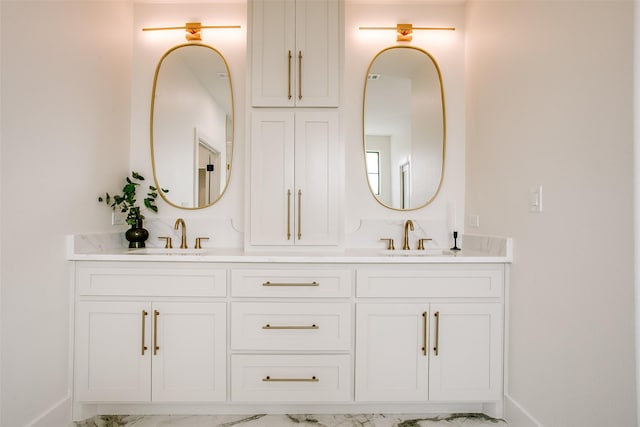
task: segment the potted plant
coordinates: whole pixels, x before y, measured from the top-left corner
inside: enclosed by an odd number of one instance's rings
[[[108,193],[103,196],[98,196],[98,201],[106,204],[114,210],[118,209],[123,213],[127,214],[125,222],[132,227],[124,234],[129,242],[129,248],[141,248],[145,247],[145,242],[149,235],[148,231],[143,228],[143,220],[145,218],[137,204],[136,195],[136,189],[145,178],[133,170],[130,177],[126,177],[126,181],[121,194],[117,194],[112,196]],[[158,189],[150,184],[149,190],[143,201],[145,208],[157,213],[158,208],[155,202],[159,194]],[[165,193],[169,191],[164,188],[159,190]]]

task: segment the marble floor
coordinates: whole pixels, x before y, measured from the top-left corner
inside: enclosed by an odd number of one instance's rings
[[[328,415],[234,415],[204,416],[183,416],[179,415],[165,416],[98,416],[75,424],[79,427],[229,427],[233,426],[248,427],[286,427],[290,426],[339,427],[508,427],[507,421],[491,418],[482,414],[422,415],[349,414],[345,415]]]

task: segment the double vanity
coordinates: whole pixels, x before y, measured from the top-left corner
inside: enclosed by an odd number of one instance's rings
[[[502,416],[506,274],[511,257],[510,240],[464,236],[465,249],[457,253],[445,251],[439,254],[396,251],[394,255],[384,249],[354,249],[336,253],[247,254],[239,249],[172,249],[154,248],[130,250],[100,244],[100,251],[82,242],[105,236],[75,236],[70,239],[69,257],[73,265],[75,292],[74,419],[83,419],[96,414],[237,413],[369,413],[482,412],[495,416]]]
[[[179,221],[155,225],[153,214],[146,219],[152,236],[146,248],[129,250],[120,233],[71,236],[68,254],[72,270],[74,314],[73,393],[75,421],[104,414],[409,413],[482,412],[496,417],[503,414],[506,306],[511,245],[510,239],[460,235],[461,252],[448,250],[456,222],[455,202],[464,198],[454,178],[443,188],[446,131],[443,77],[434,56],[416,45],[350,41],[357,48],[380,49],[364,73],[345,82],[345,38],[361,31],[346,19],[342,0],[250,0],[248,4],[247,79],[235,85],[250,88],[245,111],[234,111],[233,70],[220,50],[196,41],[169,48],[156,67],[150,106],[150,163],[162,203],[158,208],[210,209],[185,219],[204,248],[181,249],[153,247],[175,236]],[[354,139],[345,137],[345,95],[339,91],[357,78],[365,93],[353,103],[362,109],[361,150],[345,158]],[[236,144],[244,149],[244,189],[228,189]],[[350,205],[375,199],[374,207],[355,214],[344,200],[362,190]],[[223,197],[243,206],[229,216],[215,204]],[[415,222],[404,220],[404,240],[396,211],[409,211]],[[246,128],[236,141],[234,117]],[[353,178],[358,167],[367,175],[357,182]]]

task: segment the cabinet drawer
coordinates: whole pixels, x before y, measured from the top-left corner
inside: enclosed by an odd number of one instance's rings
[[[78,263],[76,274],[79,295],[144,296],[226,296],[226,270],[194,265],[178,265],[170,267],[156,263],[91,263],[86,265]]]
[[[350,355],[232,355],[231,390],[232,402],[327,402],[350,401],[352,392]]]
[[[351,333],[351,303],[233,303],[231,319],[231,347],[235,350],[346,350],[350,349]]]
[[[435,270],[397,270],[357,269],[356,293],[358,297],[413,297],[420,298],[443,297],[465,297],[470,298],[485,297],[498,298],[503,296],[503,270],[499,268],[491,269],[479,269]]]
[[[239,297],[347,297],[351,295],[351,270],[232,270],[231,275],[231,290],[232,296]]]

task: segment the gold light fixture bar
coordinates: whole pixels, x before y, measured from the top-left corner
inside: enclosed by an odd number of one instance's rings
[[[397,27],[359,27],[360,30],[395,30],[397,33],[397,41],[412,41],[412,34],[413,30],[435,30],[454,31],[456,27],[415,27],[411,24],[397,24]]]
[[[141,30],[144,31],[172,30],[186,30],[185,38],[190,41],[197,40],[201,40],[201,29],[234,29],[241,28],[241,26],[237,25],[206,26],[203,25],[199,22],[187,22],[184,26],[164,27],[146,27]]]

